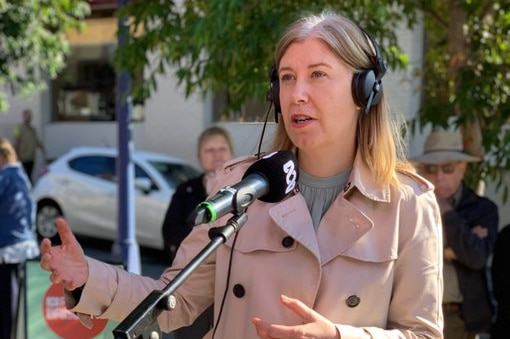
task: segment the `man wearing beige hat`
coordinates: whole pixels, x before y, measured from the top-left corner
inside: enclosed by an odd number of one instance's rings
[[[486,276],[486,263],[493,250],[498,230],[499,219],[497,206],[487,198],[478,195],[464,183],[463,179],[469,163],[481,160],[464,152],[460,133],[440,130],[433,132],[426,138],[423,155],[409,160],[417,164],[418,171],[435,186],[435,194],[441,211],[443,227],[444,282],[443,309],[445,325],[444,339],[468,339],[475,338],[476,334],[490,331],[493,308],[489,294]]]

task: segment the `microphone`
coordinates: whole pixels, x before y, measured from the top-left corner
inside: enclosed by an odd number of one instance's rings
[[[252,164],[246,171],[241,181],[234,185],[224,187],[213,197],[199,204],[191,214],[188,219],[188,225],[193,226],[214,221],[228,213],[237,213],[242,212],[257,199],[266,202],[274,203],[282,200],[295,188],[298,178],[298,172],[297,161],[293,153],[289,151],[278,151],[266,155]]]

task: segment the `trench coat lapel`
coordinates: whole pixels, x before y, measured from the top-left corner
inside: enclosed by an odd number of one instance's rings
[[[317,232],[317,236],[319,239],[321,255],[321,260],[323,265],[339,255],[344,255],[364,236],[373,228],[373,222],[341,195],[334,201],[334,206],[327,211],[320,223]]]
[[[269,210],[269,214],[273,221],[290,236],[304,246],[318,258],[320,258],[320,254],[317,240],[310,215],[305,200],[301,194],[297,194],[276,205]]]
[[[271,208],[269,213],[274,222],[289,235],[313,253],[322,264],[343,253],[353,246],[356,242],[372,228],[373,224],[367,217],[340,195],[335,201],[333,208],[330,208],[320,223],[319,228],[316,235],[306,204],[302,195],[298,194]],[[318,243],[321,243],[320,249]],[[320,238],[319,242],[316,240]]]

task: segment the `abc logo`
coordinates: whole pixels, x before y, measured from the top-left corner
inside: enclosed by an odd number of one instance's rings
[[[283,170],[286,174],[286,182],[287,186],[285,190],[285,194],[287,194],[293,190],[295,188],[296,184],[297,177],[297,173],[295,169],[295,165],[293,161],[289,159],[283,166]]]

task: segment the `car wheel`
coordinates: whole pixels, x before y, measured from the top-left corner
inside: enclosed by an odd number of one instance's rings
[[[58,217],[63,215],[62,211],[56,203],[52,201],[43,201],[38,204],[36,219],[36,231],[39,238],[48,238],[54,242],[58,242],[60,239],[58,235],[56,227],[55,222]]]

